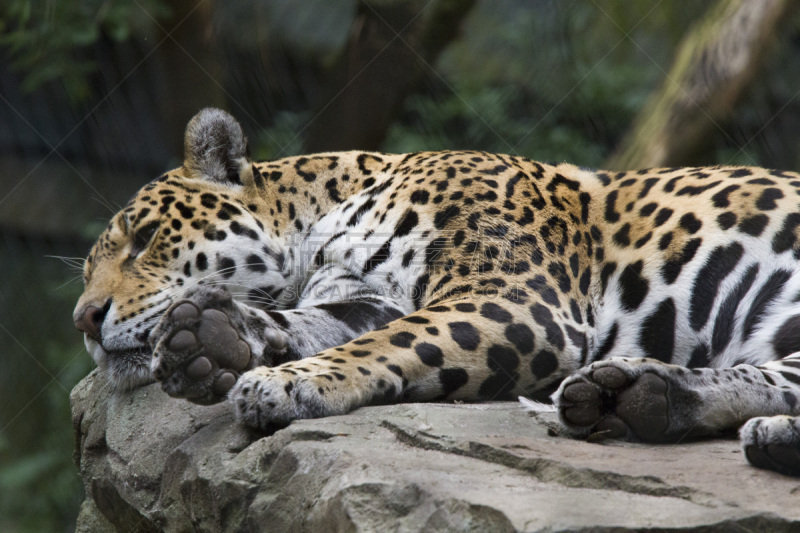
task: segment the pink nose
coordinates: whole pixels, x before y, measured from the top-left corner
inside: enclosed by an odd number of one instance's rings
[[[85,333],[92,338],[99,338],[100,334],[100,329],[105,318],[108,306],[104,308],[89,305],[83,309],[79,316],[74,322],[77,329]]]

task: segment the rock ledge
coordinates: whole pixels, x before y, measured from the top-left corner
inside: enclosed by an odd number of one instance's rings
[[[204,407],[170,399],[154,384],[121,396],[110,396],[104,379],[95,371],[74,388],[71,398],[76,439],[76,458],[87,493],[77,524],[77,531],[218,531],[251,530],[328,532],[333,531],[582,531],[675,530],[695,527],[699,531],[800,531],[800,481],[746,466],[734,440],[655,446],[621,443],[592,444],[547,435],[552,415],[527,416],[515,403],[469,404],[414,404],[363,408],[345,416],[299,421],[266,437],[238,427],[227,404]]]

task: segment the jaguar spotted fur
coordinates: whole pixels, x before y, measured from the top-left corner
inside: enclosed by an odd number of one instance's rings
[[[669,168],[612,173],[481,152],[434,152],[399,155],[360,152],[330,153],[252,163],[240,125],[225,112],[206,108],[187,126],[185,164],[146,185],[111,221],[85,260],[85,290],[73,316],[94,359],[115,386],[129,389],[156,379],[169,395],[204,404],[230,399],[240,422],[259,429],[301,418],[341,414],[366,404],[435,400],[500,400],[523,395],[543,400],[552,394],[563,425],[576,438],[594,434],[656,442],[719,435],[740,428],[745,454],[752,464],[798,476],[800,470],[800,174],[747,167]]]

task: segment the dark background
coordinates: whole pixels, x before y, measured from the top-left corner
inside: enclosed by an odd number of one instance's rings
[[[730,163],[800,170],[800,19],[796,10],[785,9],[750,42],[738,31],[718,25],[742,1],[518,0],[175,0],[6,0],[0,8],[0,531],[70,531],[84,493],[72,457],[73,442],[68,399],[69,391],[93,366],[71,321],[72,308],[81,291],[81,260],[111,215],[143,184],[182,161],[182,133],[188,118],[205,105],[225,108],[241,121],[256,159],[276,158],[312,151],[361,148],[395,152],[446,149],[478,149],[604,168]],[[726,57],[702,52],[703,38],[733,34],[733,42],[763,50],[753,55],[750,71],[714,87],[713,76]],[[679,146],[654,161],[641,145],[656,142]],[[710,87],[681,106],[668,104],[699,83]],[[686,72],[681,49],[697,69]],[[772,5],[764,0],[743,0],[751,5]]]

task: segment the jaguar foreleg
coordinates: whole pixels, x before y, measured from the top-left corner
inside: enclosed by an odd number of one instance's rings
[[[244,374],[230,393],[238,417],[245,425],[263,429],[274,423],[285,423],[294,419],[338,415],[364,405],[413,401],[448,400],[492,400],[511,399],[521,394],[530,395],[554,385],[579,364],[582,342],[555,333],[563,330],[554,322],[543,326],[531,319],[527,306],[504,305],[493,301],[462,300],[428,307],[396,320],[343,345],[325,350],[313,357],[272,367],[258,367]]]

